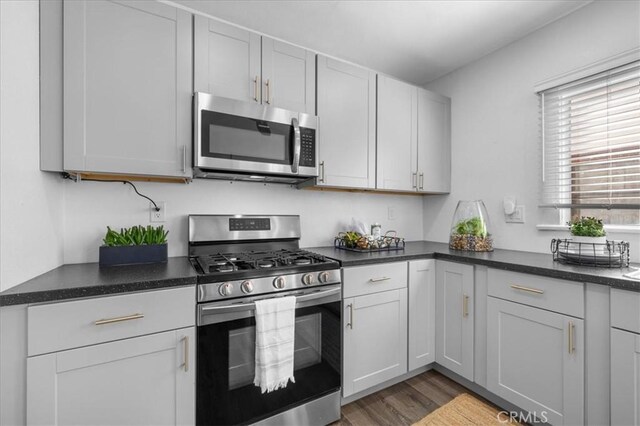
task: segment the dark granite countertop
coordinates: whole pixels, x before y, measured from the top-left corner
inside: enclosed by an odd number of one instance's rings
[[[622,275],[635,270],[630,268],[599,268],[584,266],[573,266],[554,261],[551,254],[497,249],[492,252],[470,252],[458,251],[449,249],[448,244],[424,241],[407,242],[404,250],[372,253],[361,253],[337,249],[333,247],[314,247],[306,249],[340,261],[344,267],[425,258],[432,258],[470,263],[500,269],[533,274],[555,278],[576,281],[595,283],[628,290],[640,291],[640,281],[624,277]],[[636,268],[640,268],[640,264],[631,265]]]
[[[197,276],[187,257],[176,257],[168,259],[167,263],[103,267],[99,267],[98,263],[72,264],[64,265],[0,293],[0,306],[45,302],[111,294],[156,289],[176,286],[195,285]]]
[[[167,263],[161,264],[135,265],[100,268],[97,263],[77,264],[64,265],[0,293],[0,306],[57,301],[86,297],[147,290],[177,286],[196,285],[197,276],[187,257],[169,258]],[[426,258],[432,258],[463,262],[501,269],[575,281],[596,283],[629,290],[640,291],[640,281],[623,277],[623,273],[632,272],[631,268],[595,268],[566,265],[555,261],[550,254],[497,249],[493,252],[485,253],[466,252],[450,250],[448,244],[423,241],[407,242],[405,250],[373,253],[362,253],[339,250],[332,247],[314,247],[306,249],[340,261],[344,267]],[[638,268],[640,265],[631,265]]]

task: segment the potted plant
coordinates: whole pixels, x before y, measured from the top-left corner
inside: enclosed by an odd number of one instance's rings
[[[568,223],[572,237],[571,241],[579,243],[607,244],[606,235],[602,220],[594,217],[581,217]]]
[[[139,225],[129,228],[123,228],[119,232],[107,227],[107,231],[103,241],[104,244],[99,248],[99,262],[100,266],[108,266],[130,264],[161,263],[167,261],[167,239],[168,231],[164,230],[163,226],[156,227]]]
[[[488,217],[484,203],[480,200],[474,201],[460,201],[457,206],[455,211],[451,229],[449,247],[455,250],[476,251],[480,252],[485,251],[493,251],[493,240],[488,230]]]

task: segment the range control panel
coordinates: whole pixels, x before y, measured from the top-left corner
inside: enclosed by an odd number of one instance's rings
[[[316,152],[315,145],[316,144],[315,137],[315,130],[313,129],[300,127],[301,139],[301,145],[300,162],[300,166],[307,167],[315,167],[316,165],[315,150]]]
[[[266,231],[271,229],[270,222],[270,218],[229,218],[229,231]]]

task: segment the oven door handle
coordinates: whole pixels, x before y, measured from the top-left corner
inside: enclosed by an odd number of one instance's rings
[[[229,314],[234,314],[241,313],[243,317],[253,316],[252,312],[255,311],[255,302],[241,302],[236,304],[226,305],[199,305],[198,325],[203,325],[213,323],[222,322],[222,316]],[[304,294],[296,297],[296,308],[311,306],[318,303],[308,303],[315,302],[322,299],[333,298],[331,301],[340,301],[341,286],[337,286],[328,290],[319,291],[308,294]],[[205,320],[205,317],[210,318],[219,315],[221,321],[215,320]]]
[[[294,153],[293,160],[291,168],[292,173],[298,173],[299,165],[300,161],[301,145],[301,134],[298,119],[294,117],[291,122],[293,128],[294,134]]]

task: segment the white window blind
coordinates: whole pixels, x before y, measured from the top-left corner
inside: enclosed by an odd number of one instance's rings
[[[542,207],[561,207],[602,209],[640,209],[640,60],[599,74],[539,92],[542,140]]]

